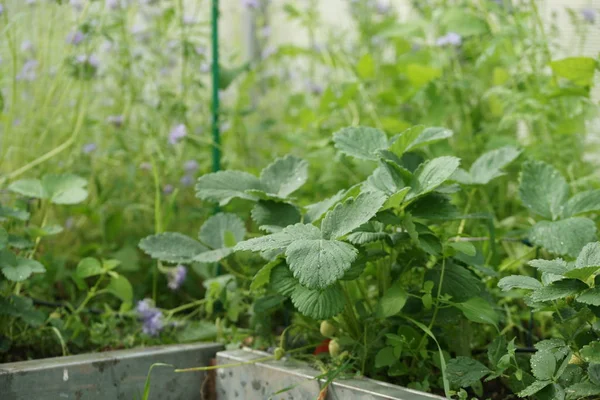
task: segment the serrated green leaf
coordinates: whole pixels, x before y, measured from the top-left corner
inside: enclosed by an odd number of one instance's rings
[[[388,196],[391,196],[405,187],[403,178],[397,170],[392,165],[382,161],[379,165],[367,179],[363,184],[361,190],[364,192],[378,191],[383,193]]]
[[[474,297],[464,302],[455,304],[455,307],[461,310],[466,318],[473,322],[492,325],[497,327],[500,317],[498,313],[494,309],[489,302],[482,298],[478,297]]]
[[[399,313],[405,305],[408,298],[408,294],[401,281],[397,281],[385,291],[378,304],[377,309],[377,316],[381,318],[387,318],[395,315]]]
[[[562,213],[563,218],[565,218],[588,212],[596,211],[600,211],[600,190],[591,190],[578,193],[569,199],[563,206]]]
[[[563,273],[565,277],[578,279],[585,281],[590,277],[600,271],[600,242],[588,243],[584,248],[583,248],[576,261],[574,267]]]
[[[593,58],[587,57],[568,57],[563,59],[552,61],[550,64],[554,74],[559,77],[568,79],[575,84],[583,86],[588,86],[592,84],[597,63]]]
[[[30,218],[30,213],[24,210],[19,209],[0,206],[0,218],[10,218],[22,221],[26,221]]]
[[[233,171],[220,171],[205,175],[199,178],[195,188],[197,197],[203,200],[217,202],[222,206],[226,205],[234,198],[238,198],[256,201],[257,197],[246,193],[247,190],[265,190],[260,180],[255,176],[245,172]]]
[[[23,196],[41,199],[47,198],[47,195],[44,189],[40,180],[36,179],[22,179],[12,183],[8,186],[8,190]]]
[[[586,290],[576,297],[576,300],[581,303],[597,306],[600,306],[600,287],[595,287]]]
[[[335,208],[328,212],[323,220],[321,225],[322,237],[325,239],[335,239],[345,235],[370,220],[379,210],[386,200],[386,196],[379,192],[370,192],[360,194],[356,199],[350,198],[343,203],[338,204]]]
[[[507,277],[502,278],[498,283],[498,287],[505,291],[511,290],[515,288],[533,290],[541,288],[542,284],[538,280],[531,277],[518,275],[512,275]]]
[[[376,128],[359,126],[343,128],[333,134],[333,140],[336,148],[344,154],[360,159],[369,160],[377,160],[378,156],[378,151],[384,149],[388,148],[388,140],[386,134],[382,131]]]
[[[276,159],[273,163],[266,167],[261,173],[260,180],[267,193],[271,193],[283,198],[288,196],[302,186],[306,181],[308,177],[308,163],[301,159],[291,155],[284,156],[286,157]]]
[[[521,391],[516,394],[520,397],[526,397],[531,396],[540,391],[549,385],[553,382],[548,380],[549,381],[536,381]]]
[[[553,260],[545,260],[541,259],[531,260],[528,264],[536,269],[541,272],[545,273],[549,273],[559,275],[563,275],[567,270],[567,264],[563,259],[558,258]]]
[[[460,357],[449,360],[447,364],[446,371],[449,381],[454,385],[460,387],[468,387],[480,381],[484,377],[492,372],[480,362],[469,357],[458,356]]]
[[[305,221],[310,223],[316,221],[320,218],[333,206],[343,199],[346,194],[346,190],[341,190],[333,196],[322,201],[308,206],[306,208],[307,212],[305,216]]]
[[[254,222],[256,222],[260,229],[273,233],[280,231],[286,226],[295,224],[300,222],[301,218],[301,214],[296,207],[288,203],[269,201],[259,201],[252,210],[251,215]]]
[[[579,354],[583,357],[586,362],[600,363],[600,341],[596,340],[582,347]]]
[[[44,176],[41,181],[41,184],[47,197],[52,203],[57,204],[71,205],[79,203],[83,201],[87,198],[88,192],[85,188],[87,185],[87,180],[72,174],[49,174]]]
[[[277,258],[263,266],[255,275],[250,286],[250,290],[254,292],[260,289],[270,283],[272,269],[284,262],[281,258]]]
[[[110,292],[124,302],[132,303],[133,298],[133,289],[131,284],[128,279],[121,275],[112,275],[109,283],[106,288]]]
[[[431,219],[456,219],[460,217],[460,212],[454,205],[450,203],[450,199],[446,195],[438,193],[430,193],[430,194],[416,200],[407,207],[407,211],[409,211],[414,218]]]
[[[467,255],[473,257],[475,256],[477,252],[475,247],[472,243],[468,242],[457,242],[453,241],[448,243],[448,245],[457,251]]]
[[[9,235],[7,231],[2,227],[0,227],[0,250],[4,250],[8,245],[9,241]]]
[[[201,263],[212,263],[220,261],[228,256],[233,253],[233,248],[221,248],[219,249],[211,250],[200,253],[193,257],[193,261]]]
[[[404,131],[392,139],[392,143],[389,150],[398,157],[400,157],[407,152],[436,142],[450,137],[454,134],[451,130],[439,127],[432,127],[426,128],[422,126],[415,126]]]
[[[341,287],[338,283],[323,289],[309,289],[298,284],[291,295],[291,300],[300,313],[308,317],[318,320],[322,320],[332,318],[341,312],[345,306],[345,298]]]
[[[235,251],[270,251],[284,249],[288,247],[293,241],[302,240],[321,239],[321,231],[313,225],[299,223],[285,228],[280,232],[275,233],[268,235],[251,239],[238,243],[234,248]]]
[[[457,157],[445,156],[430,160],[420,165],[415,172],[411,184],[411,189],[407,195],[405,200],[410,200],[428,193],[434,190],[451,177],[458,167],[460,163],[460,161]]]
[[[148,236],[140,241],[139,245],[140,249],[153,258],[172,263],[191,263],[195,256],[209,249],[194,239],[180,233],[166,232],[164,233]]]
[[[472,12],[467,8],[462,8],[454,7],[456,8],[451,8],[445,11],[441,18],[440,23],[445,28],[447,32],[454,32],[464,37],[484,34],[489,31],[489,26],[485,20]]]
[[[522,169],[520,186],[519,191],[523,204],[533,212],[547,219],[555,219],[561,214],[562,208],[569,196],[569,187],[563,176],[552,166],[543,162],[537,161],[529,161],[524,164]]]
[[[409,151],[449,138],[453,136],[453,131],[446,128],[440,127],[428,127],[423,129],[415,139],[410,142],[403,153]]]
[[[554,373],[556,369],[556,360],[555,355],[548,351],[539,350],[532,355],[530,362],[533,375],[540,381],[549,380],[553,378]]]
[[[285,254],[287,262],[295,278],[297,278],[303,286],[312,289],[319,289],[327,287],[343,277],[344,273],[349,269],[352,263],[356,258],[358,251],[352,245],[336,240],[315,239],[309,240],[295,240],[288,246]]]
[[[41,273],[45,272],[44,266],[40,263],[34,260],[20,257],[16,257],[9,263],[5,262],[5,257],[1,262],[0,268],[7,279],[14,282],[21,282],[27,279],[34,273]]]
[[[590,382],[580,382],[565,388],[565,392],[568,400],[579,400],[581,399],[600,395],[600,385],[596,385]]]
[[[14,295],[7,297],[0,297],[0,315],[9,315],[20,319],[27,324],[33,327],[41,326],[47,318],[46,314],[40,310],[36,310],[31,299]]]
[[[86,257],[81,260],[78,264],[76,270],[76,275],[81,278],[85,278],[93,276],[100,275],[104,273],[104,269],[101,263],[97,259],[90,257]]]
[[[596,227],[594,222],[589,219],[581,217],[573,217],[568,219],[556,221],[543,221],[539,222],[532,227],[529,234],[530,241],[534,244],[540,246],[553,253],[561,255],[577,256],[585,245],[596,240]]]
[[[237,215],[228,213],[218,213],[207,220],[202,226],[199,233],[199,239],[205,244],[214,249],[219,249],[228,247],[225,242],[225,238],[228,231],[233,235],[236,244],[237,243],[243,240],[246,233],[246,229],[243,221]]]
[[[283,263],[280,263],[272,269],[270,276],[270,285],[271,289],[281,295],[286,296],[291,296],[293,292],[299,284],[299,281],[295,278],[287,265]]]
[[[366,232],[358,231],[352,233],[347,236],[347,241],[352,244],[357,245],[363,245],[368,243],[372,243],[381,240],[383,240],[389,236],[386,232]]]
[[[562,280],[553,282],[549,285],[536,290],[531,294],[531,298],[535,301],[540,302],[551,301],[560,299],[575,295],[589,287],[587,285],[579,280],[573,279]]]
[[[512,146],[506,146],[501,148],[485,153],[476,160],[472,165],[468,174],[469,176],[469,184],[480,185],[484,185],[488,183],[492,180],[505,174],[502,170],[505,167],[517,158],[521,152],[520,150]]]

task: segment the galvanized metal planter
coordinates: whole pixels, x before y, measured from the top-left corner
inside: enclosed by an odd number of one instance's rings
[[[317,399],[320,390],[324,381],[315,380],[321,373],[304,363],[292,360],[273,361],[261,362],[234,367],[217,369],[216,386],[217,400],[273,399],[288,399],[303,400]],[[439,400],[444,398],[433,395],[365,378],[355,379],[338,379],[329,385],[326,398],[332,400],[430,400]],[[217,361],[219,365],[250,361],[270,355],[262,352],[243,350],[225,351],[217,353]],[[278,395],[273,394],[285,388],[293,388]]]
[[[83,400],[126,400],[141,399],[146,379],[150,366],[155,363],[173,364],[178,368],[208,366],[218,350],[224,349],[220,344],[185,344],[86,354],[4,364],[0,364],[0,400],[60,400],[64,399]],[[150,400],[197,400],[201,398],[201,390],[205,377],[204,372],[174,373],[172,368],[155,368],[152,372]]]

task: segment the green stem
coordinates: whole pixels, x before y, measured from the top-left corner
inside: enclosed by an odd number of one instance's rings
[[[154,213],[155,230],[155,234],[159,234],[163,231],[162,220],[161,192],[159,171],[158,170],[158,165],[156,161],[154,156],[152,156],[151,159],[153,175],[155,190]],[[157,265],[152,272],[152,298],[155,303],[157,298],[158,275],[160,267],[160,261],[157,261]]]

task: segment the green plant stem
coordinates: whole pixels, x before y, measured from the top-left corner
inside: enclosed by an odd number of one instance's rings
[[[431,320],[428,326],[428,329],[431,330],[434,324],[437,317],[438,311],[440,308],[441,298],[441,294],[443,285],[445,270],[446,261],[445,256],[442,260],[441,272],[437,290],[436,298],[436,302]],[[417,347],[416,355],[417,353],[418,355],[425,343],[426,335],[425,333],[422,338]]]
[[[154,210],[155,234],[162,233],[163,229],[162,222],[161,189],[160,184],[160,177],[158,169],[158,164],[156,161],[154,155],[151,159],[152,166],[154,185],[155,193]],[[157,265],[153,268],[152,275],[152,298],[155,303],[157,298],[158,276],[159,271],[160,267],[160,261],[157,261]]]
[[[467,203],[463,212],[463,215],[466,215],[469,211],[471,207],[473,199],[477,189],[473,188],[469,193]],[[466,222],[466,218],[462,218],[460,222],[457,233],[457,236],[460,236],[464,230]]]
[[[343,313],[345,317],[344,319],[350,330],[351,335],[357,340],[360,336],[360,324],[355,314],[354,310],[353,301],[345,285],[341,283],[346,303]]]
[[[170,310],[166,311],[167,318],[170,318],[175,314],[180,312],[203,304],[207,302],[207,299],[200,299],[202,300],[197,300],[193,302],[189,303],[183,305]]]

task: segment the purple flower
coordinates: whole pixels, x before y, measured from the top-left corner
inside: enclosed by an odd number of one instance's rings
[[[99,59],[93,54],[89,55],[79,55],[76,57],[76,61],[81,64],[82,64],[86,63],[95,68],[98,68],[99,64]]]
[[[4,8],[2,4],[0,4],[0,15],[2,15],[4,10]]]
[[[187,273],[187,269],[182,265],[178,265],[174,268],[168,272],[168,286],[171,290],[175,290],[179,289],[186,277]]]
[[[439,46],[449,46],[447,45],[456,46],[460,46],[462,42],[462,37],[458,34],[454,32],[449,32],[445,35],[440,37],[436,40],[436,45]]]
[[[385,3],[381,1],[377,1],[375,5],[377,13],[378,13],[382,15],[388,14],[391,10],[391,5],[387,3]]]
[[[171,129],[168,140],[169,144],[174,145],[176,144],[187,135],[187,130],[185,125],[183,124],[178,124]]]
[[[38,61],[34,60],[29,60],[24,63],[24,64],[21,71],[17,76],[17,80],[19,80],[32,81],[36,79],[36,69],[38,65]]]
[[[32,42],[30,40],[26,40],[21,43],[21,47],[20,48],[22,52],[32,52],[34,51],[34,47]]]
[[[272,30],[271,26],[267,25],[263,27],[262,27],[261,31],[260,29],[261,36],[265,38],[270,36],[272,32]]]
[[[310,80],[309,79],[306,83],[307,88],[310,93],[314,95],[320,95],[322,94],[324,90],[323,86],[317,83]]]
[[[180,180],[181,185],[185,187],[189,187],[193,185],[194,181],[194,177],[192,175],[186,174]]]
[[[185,162],[183,167],[185,171],[191,173],[196,171],[197,169],[198,171],[199,166],[198,162],[195,160],[189,160]]]
[[[207,48],[204,46],[200,45],[200,46],[195,47],[196,54],[202,56],[208,55],[207,54]]]
[[[147,162],[142,162],[139,166],[139,168],[143,170],[148,171],[152,169],[152,167],[151,163]]]
[[[142,329],[143,333],[153,336],[155,336],[163,329],[164,325],[163,316],[161,311],[154,306],[151,299],[145,299],[137,302],[136,310],[140,316],[143,322],[143,326]]]
[[[211,67],[209,63],[205,62],[202,62],[200,66],[200,72],[203,73],[207,73],[209,72]]]
[[[163,188],[163,192],[165,195],[169,195],[169,194],[173,193],[174,189],[174,186],[171,184],[165,184]]]
[[[254,9],[258,8],[260,5],[260,1],[258,0],[241,0],[242,5],[247,8]]]
[[[105,6],[107,9],[114,10],[118,9],[120,5],[119,2],[119,0],[105,0]]]
[[[74,227],[75,223],[75,218],[71,216],[65,220],[65,224],[64,224],[66,229],[69,230],[70,230]]]
[[[580,10],[580,13],[583,19],[587,22],[591,24],[594,24],[596,19],[596,10],[592,8],[585,8]]]
[[[73,45],[77,45],[81,43],[84,40],[85,36],[80,30],[69,33],[67,36],[66,42],[69,44]]]
[[[116,127],[121,127],[124,121],[124,116],[122,115],[111,115],[107,117],[106,121],[110,124],[114,125]]]
[[[274,46],[268,45],[270,46],[265,47],[262,52],[261,55],[263,59],[265,59],[269,57],[275,53],[276,52],[276,48]]]
[[[197,23],[197,19],[193,16],[189,15],[184,15],[182,20],[185,25],[192,25]]]
[[[82,148],[82,152],[85,154],[89,154],[93,152],[97,149],[97,145],[94,143],[86,143]]]

